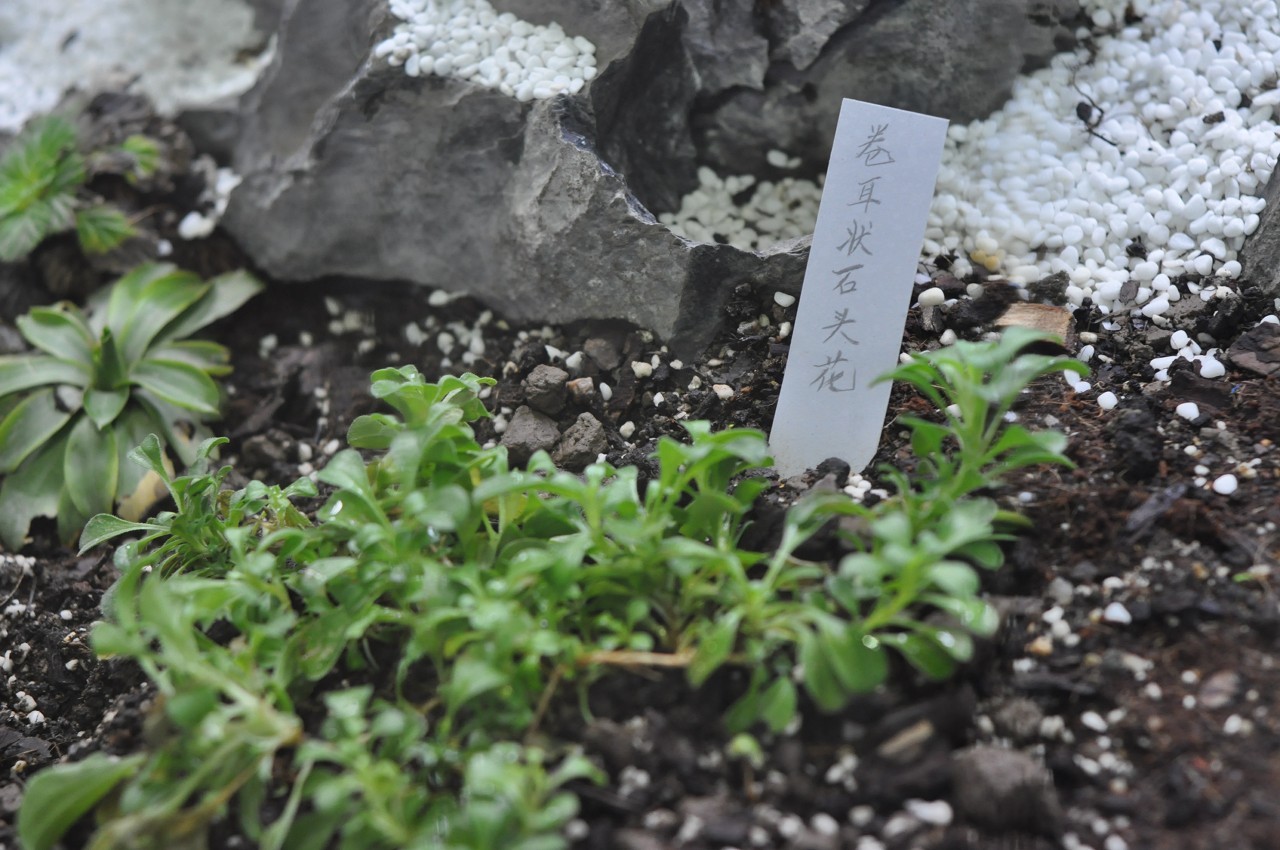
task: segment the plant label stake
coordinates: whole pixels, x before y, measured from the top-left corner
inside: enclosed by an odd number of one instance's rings
[[[943,119],[847,99],[843,101],[807,265],[789,356],[769,441],[779,472],[785,476],[798,474],[832,456],[844,458],[855,471],[865,468],[877,450],[890,392],[889,381],[871,387],[872,379],[897,365],[905,320],[948,122]]]

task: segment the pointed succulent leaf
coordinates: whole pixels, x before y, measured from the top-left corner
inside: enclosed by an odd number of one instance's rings
[[[126,323],[120,342],[126,363],[132,364],[143,358],[163,329],[208,292],[211,286],[192,273],[177,271],[151,280],[139,291],[137,307]]]
[[[148,355],[156,359],[180,361],[192,365],[211,375],[224,375],[231,372],[230,361],[230,354],[226,347],[212,341],[190,339],[169,342],[162,345],[153,346]]]
[[[184,338],[217,320],[232,313],[264,288],[262,282],[247,272],[235,271],[214,278],[208,281],[209,288],[202,298],[193,304],[157,337],[156,343]]]
[[[16,405],[0,422],[0,475],[12,472],[30,455],[51,440],[73,415],[58,408],[53,389],[44,389],[31,394]]]
[[[146,359],[134,365],[130,371],[130,381],[162,399],[180,408],[210,417],[218,416],[220,397],[218,387],[211,378],[200,369],[189,364],[170,360]]]
[[[94,374],[93,386],[103,390],[121,389],[127,387],[129,380],[129,369],[115,336],[109,327],[102,331],[100,340],[93,353]]]
[[[174,273],[177,267],[166,263],[143,263],[123,276],[109,287],[97,291],[89,300],[90,323],[95,333],[100,334],[104,328],[109,328],[119,339],[136,311],[145,309],[141,294],[147,285],[153,281]]]
[[[83,397],[83,408],[96,427],[104,428],[113,423],[123,410],[129,399],[129,392],[127,388],[108,390],[101,390],[90,387],[86,390]]]
[[[81,363],[91,363],[91,351],[95,341],[83,314],[74,306],[66,303],[53,307],[35,307],[28,314],[17,318],[16,324],[23,337],[33,346],[56,358]]]
[[[69,547],[74,545],[81,531],[91,515],[78,508],[72,499],[68,490],[65,486],[59,495],[55,514],[56,528],[58,540]]]
[[[17,551],[24,545],[28,528],[32,520],[40,516],[55,516],[63,483],[63,461],[67,439],[64,433],[31,455],[13,472],[5,476],[0,484],[0,539],[10,551]]]
[[[118,457],[115,431],[110,428],[99,429],[88,417],[81,417],[71,429],[64,461],[64,477],[67,493],[78,511],[85,517],[110,510],[114,501],[118,477]]]

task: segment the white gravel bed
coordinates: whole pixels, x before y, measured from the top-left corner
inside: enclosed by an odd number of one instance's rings
[[[1258,225],[1263,191],[1280,153],[1274,107],[1280,103],[1277,75],[1280,53],[1280,12],[1273,0],[1085,0],[1094,20],[1093,54],[1086,48],[1056,57],[1049,67],[1019,80],[1007,105],[987,119],[950,127],[924,246],[925,261],[953,252],[960,256],[954,272],[967,275],[975,261],[1021,285],[1058,271],[1070,276],[1067,298],[1079,305],[1088,296],[1106,313],[1135,307],[1158,323],[1172,303],[1202,287],[1183,291],[1172,281],[1183,272],[1206,276],[1205,293],[1239,275],[1238,250]],[[679,211],[662,218],[676,233],[700,241],[718,241],[758,250],[813,227],[819,192],[816,184],[789,189],[786,226],[759,227],[761,204],[778,209],[779,185],[765,183],[744,209],[732,204],[731,195],[751,186],[751,176],[719,176],[708,169]],[[1122,26],[1126,5],[1142,18],[1134,26]],[[1147,256],[1129,256],[1125,249],[1134,241],[1142,242]]]
[[[205,105],[240,94],[253,84],[271,51],[261,52],[262,37],[254,30],[252,9],[241,0],[200,0],[196,2],[158,2],[154,0],[3,0],[0,4],[0,131],[16,131],[30,116],[49,111],[70,86],[93,88],[105,81],[125,82],[137,76],[136,88],[149,96],[162,114],[170,115],[188,106]]]

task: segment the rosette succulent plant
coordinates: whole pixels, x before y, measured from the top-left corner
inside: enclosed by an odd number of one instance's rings
[[[139,514],[154,502],[157,482],[148,482],[146,471],[126,461],[128,452],[154,432],[185,465],[195,460],[198,444],[210,435],[201,423],[217,418],[222,394],[213,377],[229,373],[229,351],[217,343],[185,337],[237,309],[263,285],[245,272],[235,272],[207,281],[168,264],[146,264],[95,294],[84,311],[67,302],[34,309],[17,320],[18,330],[38,352],[0,357],[0,539],[10,550],[22,546],[33,518],[56,515],[60,539],[72,542],[90,516],[118,508],[120,514]]]
[[[136,233],[132,223],[118,208],[105,203],[87,190],[86,184],[95,173],[118,172],[131,182],[154,174],[160,153],[155,142],[142,136],[131,136],[117,147],[83,154],[79,151],[76,132],[72,124],[62,117],[50,116],[35,121],[0,161],[0,261],[17,261],[31,252],[45,237],[74,229],[81,248],[87,253],[104,253]]]

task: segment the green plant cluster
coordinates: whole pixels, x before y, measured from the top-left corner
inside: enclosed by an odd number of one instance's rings
[[[49,115],[32,123],[0,161],[0,261],[11,262],[25,257],[48,236],[73,229],[83,252],[104,254],[135,234],[133,223],[117,208],[90,194],[85,185],[95,173],[108,170],[121,173],[131,182],[154,175],[160,157],[156,142],[143,136],[131,136],[116,148],[82,154],[74,126],[64,118]]]
[[[31,521],[37,516],[56,516],[60,539],[73,541],[88,518],[121,505],[122,512],[135,517],[152,504],[159,479],[148,479],[146,470],[125,462],[129,451],[151,433],[159,433],[184,465],[195,461],[198,444],[209,435],[201,423],[217,417],[221,394],[213,377],[230,372],[228,351],[220,344],[185,337],[232,312],[261,289],[260,282],[240,271],[206,281],[166,264],[146,264],[95,294],[86,312],[67,302],[35,309],[17,319],[17,328],[36,353],[0,356],[0,540],[12,551],[22,547]]]
[[[1006,425],[1003,415],[1029,380],[1059,368],[1084,369],[1075,361],[1020,353],[1029,336],[1011,331],[1000,344],[962,345],[923,356],[894,373],[949,410],[947,425],[904,419],[922,456],[918,477],[895,476],[898,493],[870,508],[833,494],[805,498],[788,512],[780,543],[771,554],[745,551],[738,541],[756,498],[768,486],[765,436],[749,429],[713,433],[705,423],[688,423],[689,443],[663,438],[657,449],[658,476],[641,486],[636,469],[594,464],[580,477],[560,471],[541,453],[523,470],[510,469],[504,449],[481,447],[469,423],[486,414],[478,396],[490,380],[467,375],[429,383],[412,367],[374,372],[372,392],[397,412],[361,417],[319,478],[334,489],[311,522],[292,502],[316,492],[305,478],[285,489],[256,482],[232,494],[222,485],[230,469],[209,470],[209,440],[190,474],[174,479],[166,471],[154,436],[132,455],[171,487],[176,509],[141,524],[101,514],[84,531],[86,548],[130,532],[142,536],[115,551],[122,576],[92,637],[99,654],[135,659],[158,686],[160,705],[152,749],[120,761],[101,756],[43,771],[29,784],[18,826],[30,850],[46,850],[79,817],[95,807],[100,821],[91,848],[196,846],[212,821],[231,812],[249,838],[262,848],[559,848],[577,802],[564,783],[600,777],[582,756],[544,741],[535,733],[558,690],[584,687],[618,665],[682,665],[695,686],[728,664],[750,668],[749,687],[724,718],[740,752],[757,754],[752,729],[785,729],[798,714],[801,688],[821,710],[835,710],[886,679],[891,649],[928,676],[944,677],[972,654],[972,635],[992,632],[996,616],[979,595],[978,570],[999,567],[1005,515],[985,493],[1010,471],[1041,462],[1066,464],[1062,437]],[[849,541],[857,550],[834,565],[803,562],[794,552],[825,523],[849,515],[863,530]],[[299,710],[320,702],[323,715]]]

